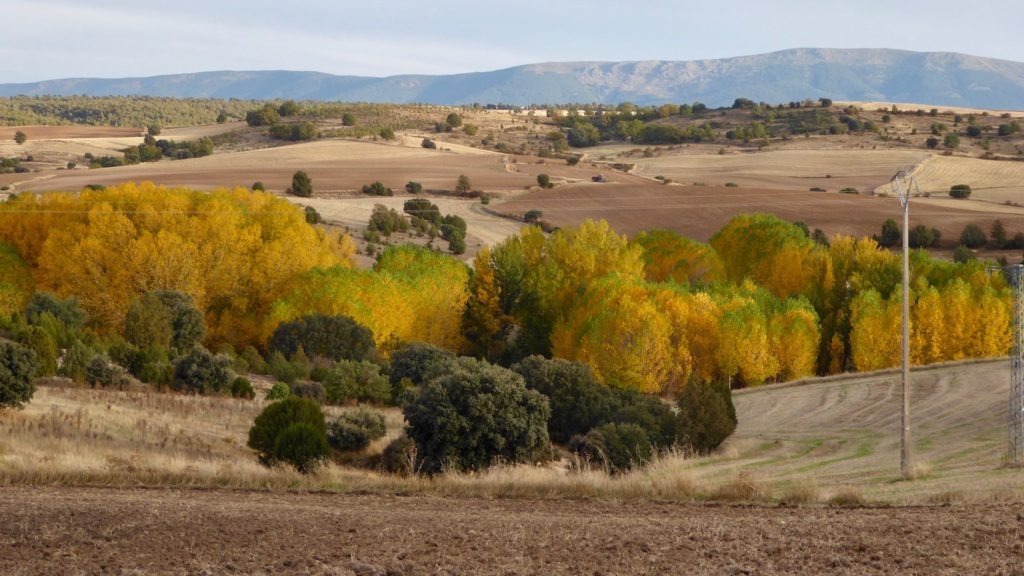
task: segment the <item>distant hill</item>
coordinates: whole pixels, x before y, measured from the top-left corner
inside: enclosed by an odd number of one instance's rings
[[[1024,63],[952,53],[925,53],[884,49],[809,49],[801,48],[760,55],[697,61],[584,62],[531,64],[495,71],[438,76],[404,75],[382,78],[333,75],[315,72],[279,71],[225,71],[118,79],[76,78],[24,84],[0,84],[0,96],[27,95],[131,95],[257,99],[286,99],[447,104],[500,103],[517,105],[578,102],[655,104],[701,101],[710,106],[729,105],[737,96],[774,103],[821,97],[839,100],[915,102],[926,104],[999,109],[1024,109]]]

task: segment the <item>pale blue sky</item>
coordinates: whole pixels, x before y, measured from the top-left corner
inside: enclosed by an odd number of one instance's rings
[[[897,48],[923,51],[952,51],[1024,62],[1024,0],[981,1],[913,0],[786,0],[606,1],[602,0],[473,2],[440,0],[287,1],[283,0],[170,0],[150,2],[109,0],[0,0],[0,84],[67,77],[122,77],[216,70],[290,69],[377,76],[410,73],[438,74],[490,70],[534,62],[591,60],[702,59],[754,54],[796,47]]]

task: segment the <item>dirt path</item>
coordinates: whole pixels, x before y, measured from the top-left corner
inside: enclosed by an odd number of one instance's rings
[[[1014,505],[846,509],[603,503],[590,501],[456,500],[427,497],[394,497],[204,491],[57,488],[5,488],[0,491],[0,574],[544,574],[657,574],[702,573],[728,574],[823,573],[1019,573],[1024,559],[1024,517]]]

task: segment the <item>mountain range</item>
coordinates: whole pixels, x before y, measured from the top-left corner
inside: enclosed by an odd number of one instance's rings
[[[638,104],[682,103],[700,101],[710,106],[729,105],[737,96],[773,103],[823,97],[839,100],[902,102],[997,109],[1024,109],[1024,63],[955,53],[919,52],[885,49],[840,49],[800,48],[765,54],[721,59],[684,61],[585,62],[528,64],[500,70],[447,75],[402,75],[386,77],[340,76],[317,72],[287,71],[218,71],[121,79],[74,78],[19,84],[0,84],[0,96],[31,95],[127,95],[261,99],[283,99],[393,103],[468,104],[500,104],[616,103],[628,101]]]

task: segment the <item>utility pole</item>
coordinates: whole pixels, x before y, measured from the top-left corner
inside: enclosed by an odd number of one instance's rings
[[[918,188],[916,179],[901,170],[893,177],[891,185],[896,191],[903,210],[902,251],[902,360],[901,399],[902,403],[900,423],[901,427],[901,474],[904,479],[909,479],[911,466],[910,431],[910,336],[909,332],[910,324],[909,302],[910,294],[909,285],[910,281],[909,262],[909,201],[912,188]]]

